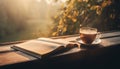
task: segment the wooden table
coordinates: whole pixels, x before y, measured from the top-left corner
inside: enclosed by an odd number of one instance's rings
[[[102,33],[102,38],[101,36],[102,42],[100,44],[91,48],[85,48],[84,46],[80,45],[80,48],[75,48],[68,51],[64,52],[63,53],[52,56],[49,58],[43,59],[39,59],[29,55],[23,53],[19,51],[16,51],[10,48],[14,44],[6,45],[1,45],[0,48],[0,69],[8,68],[14,69],[14,68],[18,69],[18,68],[22,69],[27,68],[25,69],[47,68],[79,68],[96,68],[98,69],[98,67],[101,68],[105,68],[103,67],[110,68],[114,68],[119,67],[120,63],[120,32],[118,31],[116,32],[112,32]],[[78,33],[77,35],[72,35],[56,37],[50,38],[53,39],[57,40],[62,39],[68,41],[74,41],[79,37]]]

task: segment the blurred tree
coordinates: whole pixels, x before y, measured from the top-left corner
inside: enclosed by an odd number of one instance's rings
[[[120,10],[119,11],[120,4],[119,6],[120,2],[119,0],[68,0],[66,5],[63,7],[61,9],[60,13],[54,17],[54,21],[55,27],[53,29],[54,33],[53,31],[52,36],[65,35],[79,33],[79,28],[83,26],[87,26],[94,27],[98,28],[100,31],[107,31],[112,29],[112,30],[120,28],[116,26],[119,26],[120,24],[118,25],[120,18],[120,12],[119,14]]]

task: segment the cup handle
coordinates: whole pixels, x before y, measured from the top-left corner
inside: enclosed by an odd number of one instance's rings
[[[100,39],[101,37],[101,32],[98,32],[96,38],[96,39]]]

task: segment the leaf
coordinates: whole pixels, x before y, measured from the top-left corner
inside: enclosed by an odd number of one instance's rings
[[[78,2],[82,2],[82,0],[77,0]]]
[[[60,18],[59,25],[62,25],[63,23],[62,18],[61,20]]]
[[[103,7],[103,8],[107,6],[107,3],[105,2],[103,2],[101,6]]]
[[[67,28],[65,26],[63,29],[63,32],[66,32],[67,30]]]
[[[89,2],[89,0],[82,0],[85,2]]]
[[[73,17],[70,15],[66,16],[71,19]]]
[[[99,15],[101,15],[102,11],[102,9],[99,5],[99,7],[97,7],[96,13]]]
[[[58,35],[57,32],[55,32],[51,34],[53,35],[51,36],[57,36]]]
[[[78,21],[77,20],[76,18],[72,18],[72,20],[74,23]]]
[[[82,15],[86,12],[84,10],[83,10],[80,15]]]
[[[99,5],[96,6],[97,5],[91,6],[90,10],[91,9],[92,10],[96,10],[98,6]]]

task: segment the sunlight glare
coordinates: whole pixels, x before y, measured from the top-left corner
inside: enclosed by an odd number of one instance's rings
[[[47,4],[50,4],[54,5],[62,3],[64,3],[69,0],[59,0],[56,2],[53,1],[55,0],[46,0]]]
[[[51,4],[52,2],[52,0],[46,0],[47,4]]]
[[[37,0],[37,2],[41,2],[41,0]]]
[[[5,23],[6,25],[7,21],[10,25],[11,23],[10,28],[13,26],[16,26],[12,28],[14,29],[18,29],[16,27],[20,28],[21,31],[22,29],[23,33],[20,34],[28,33],[27,34],[27,35],[31,35],[31,37],[35,37],[37,36],[30,33],[32,33],[36,34],[40,33],[40,36],[49,36],[49,34],[51,31],[50,27],[52,28],[54,26],[53,22],[51,18],[52,17],[58,13],[58,9],[60,8],[62,3],[64,3],[64,0],[57,0],[59,1],[53,0],[2,0],[0,4],[3,4],[4,7],[0,7],[1,11],[0,10],[2,17],[1,15],[3,21],[1,22],[0,20],[1,23]],[[24,36],[20,35],[21,37],[25,38],[24,35],[22,35]],[[24,32],[23,29],[22,28],[25,28],[26,29]],[[6,27],[8,26],[7,24]]]
[[[69,0],[60,0],[64,3]]]

